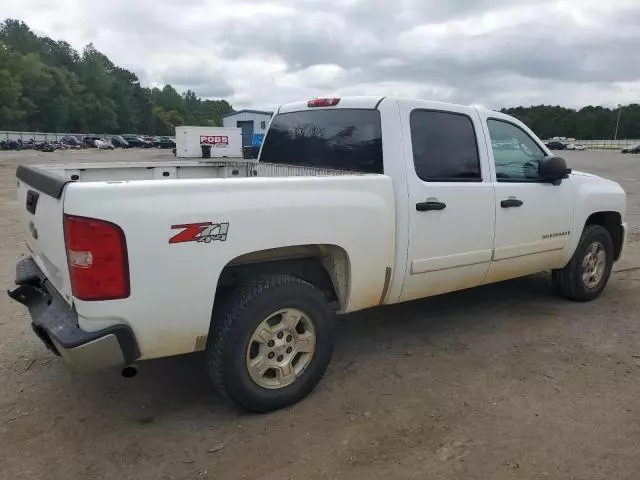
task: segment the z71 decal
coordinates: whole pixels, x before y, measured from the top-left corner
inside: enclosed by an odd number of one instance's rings
[[[210,243],[214,241],[226,241],[229,225],[229,223],[221,223],[204,222],[199,223],[176,225],[172,225],[170,229],[175,230],[180,229],[181,231],[169,239],[169,244],[191,242]]]

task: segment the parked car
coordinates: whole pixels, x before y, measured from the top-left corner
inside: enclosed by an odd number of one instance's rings
[[[94,148],[96,147],[95,142],[97,140],[101,140],[101,137],[95,136],[86,136],[83,138],[83,142],[87,148]]]
[[[217,388],[244,409],[262,412],[289,406],[307,396],[321,379],[332,356],[336,315],[440,294],[549,270],[558,291],[570,300],[591,301],[601,294],[626,241],[626,193],[616,182],[569,169],[563,159],[552,154],[529,128],[511,116],[477,107],[386,97],[355,97],[304,101],[281,106],[271,121],[258,161],[229,161],[221,165],[167,161],[155,166],[140,163],[18,167],[18,197],[29,253],[19,264],[12,298],[28,306],[35,332],[50,349],[81,370],[122,366],[126,377],[135,373],[134,362],[204,350],[207,370]],[[509,140],[518,148],[485,150],[479,147]],[[397,329],[401,318],[388,326]]]
[[[148,142],[151,146],[156,147],[158,146],[158,141],[159,141],[158,137],[152,136],[142,136],[144,137],[140,137],[145,141]]]
[[[111,141],[103,139],[98,139],[100,140],[95,140],[95,147],[99,149],[104,149],[115,150],[115,148]]]
[[[38,149],[43,152],[54,152],[58,147],[55,143],[51,142],[42,142],[44,143],[40,144]]]
[[[22,150],[24,147],[23,141],[20,139],[8,139],[10,140],[3,141],[2,149],[6,150]]]
[[[567,148],[565,144],[561,142],[557,141],[552,141],[546,144],[546,145],[549,150],[564,150]]]
[[[135,136],[123,136],[123,137],[131,147],[147,148],[151,148],[153,145],[141,137]]]
[[[167,149],[171,148],[172,149],[176,147],[176,143],[175,140],[170,137],[159,137],[158,142],[157,146],[163,149]]]
[[[621,149],[621,153],[640,153],[640,144],[636,144],[628,147],[625,147]]]
[[[588,149],[587,148],[585,145],[581,144],[570,143],[572,144],[568,144],[566,147],[567,150],[585,151]]]
[[[61,142],[68,146],[72,148],[80,148],[84,145],[83,144],[78,138],[74,136],[69,135],[62,138]]]
[[[130,144],[121,136],[114,136],[110,139],[115,148],[116,147],[121,148],[130,148]]]

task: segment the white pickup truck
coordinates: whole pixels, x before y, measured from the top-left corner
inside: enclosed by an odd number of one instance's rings
[[[258,162],[201,163],[193,161],[52,166],[20,166],[17,171],[19,197],[30,256],[19,262],[13,298],[29,307],[34,332],[55,352],[81,370],[120,366],[127,375],[134,374],[136,361],[205,350],[206,367],[218,390],[245,409],[262,412],[287,406],[307,396],[322,377],[333,351],[335,315],[427,297],[549,270],[560,294],[581,302],[596,298],[607,284],[613,264],[620,256],[625,242],[625,191],[614,182],[568,169],[564,160],[553,155],[522,122],[501,113],[468,106],[394,98],[355,97],[310,100],[281,106],[272,119]]]

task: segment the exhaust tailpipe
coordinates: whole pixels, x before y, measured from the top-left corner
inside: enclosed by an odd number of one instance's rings
[[[138,372],[137,366],[133,365],[129,365],[123,368],[121,373],[123,377],[128,378],[132,378],[136,376]]]

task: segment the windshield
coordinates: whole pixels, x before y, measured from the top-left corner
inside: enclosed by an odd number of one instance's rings
[[[270,163],[297,165],[369,173],[383,173],[381,129],[379,111],[359,109],[321,109],[279,114],[275,116],[266,135],[260,156],[260,161]]]

